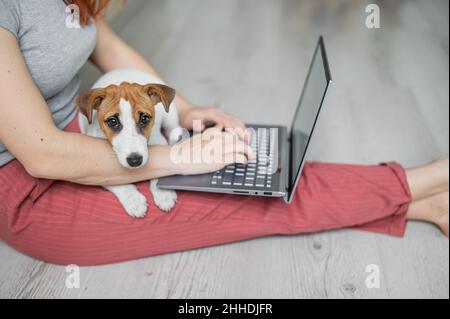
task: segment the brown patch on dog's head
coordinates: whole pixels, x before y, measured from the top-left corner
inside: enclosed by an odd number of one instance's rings
[[[83,94],[78,96],[76,100],[76,105],[81,113],[88,119],[89,124],[92,124],[93,111],[98,108],[105,98],[106,96],[106,89],[93,89]]]
[[[143,87],[145,94],[150,97],[154,104],[162,103],[167,113],[169,110],[170,105],[175,97],[176,93],[176,91],[168,86],[155,84],[148,84]]]
[[[149,139],[154,123],[155,115],[155,106],[161,102],[167,113],[171,104],[176,94],[175,90],[165,85],[155,84],[140,85],[124,82],[119,85],[111,85],[105,88],[93,89],[79,96],[75,102],[79,110],[88,120],[89,124],[92,124],[93,116],[93,111],[96,110],[99,124],[109,141],[111,142],[113,137],[120,132],[122,128],[120,120],[121,116],[120,103],[122,99],[130,103],[133,118],[139,133]]]

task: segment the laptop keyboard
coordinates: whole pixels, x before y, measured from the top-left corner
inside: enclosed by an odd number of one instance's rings
[[[278,137],[275,131],[268,128],[258,128],[253,130],[250,141],[250,146],[256,154],[256,159],[249,161],[247,165],[239,164],[235,164],[227,166],[223,169],[214,173],[211,180],[211,184],[217,186],[257,187],[258,188],[271,188],[272,184],[272,174],[277,170],[274,170],[274,161],[277,150],[275,145],[277,145],[276,140]]]

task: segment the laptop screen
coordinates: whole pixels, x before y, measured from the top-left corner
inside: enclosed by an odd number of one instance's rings
[[[293,121],[291,131],[291,164],[289,178],[289,193],[292,193],[295,189],[299,179],[305,158],[307,149],[327,90],[331,80],[323,39],[321,36],[319,42],[316,48],[310,67],[308,75],[304,85],[302,93]],[[292,194],[289,194],[289,201],[290,201]]]

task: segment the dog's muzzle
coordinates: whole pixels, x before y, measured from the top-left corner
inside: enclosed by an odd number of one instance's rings
[[[126,159],[129,166],[135,168],[141,166],[143,162],[143,156],[137,153],[131,153]]]

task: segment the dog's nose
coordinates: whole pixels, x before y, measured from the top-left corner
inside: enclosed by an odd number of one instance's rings
[[[143,156],[137,153],[133,153],[129,155],[126,160],[127,160],[127,162],[130,166],[131,167],[138,167],[142,164],[143,160]]]

